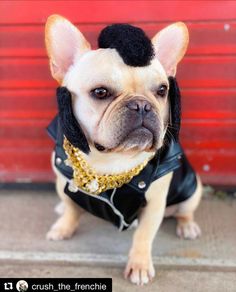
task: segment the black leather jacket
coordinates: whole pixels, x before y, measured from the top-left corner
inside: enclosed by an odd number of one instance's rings
[[[191,197],[195,190],[197,185],[196,175],[188,161],[180,145],[173,140],[169,141],[168,146],[158,151],[154,158],[150,161],[144,169],[128,183],[119,188],[108,190],[97,195],[93,195],[77,188],[73,188],[70,183],[73,177],[73,171],[71,167],[67,166],[64,162],[67,158],[63,148],[63,135],[60,126],[58,116],[51,123],[48,128],[48,133],[54,140],[56,144],[55,149],[55,167],[69,180],[65,187],[64,192],[74,201],[86,210],[94,215],[111,222],[121,230],[127,229],[137,217],[140,211],[146,204],[145,194],[151,183],[169,172],[173,171],[173,177],[170,186],[167,198],[167,206],[179,203]],[[158,188],[155,193],[158,197]]]

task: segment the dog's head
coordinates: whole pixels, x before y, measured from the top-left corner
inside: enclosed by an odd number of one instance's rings
[[[99,49],[92,51],[89,43],[78,29],[66,19],[56,14],[48,18],[46,26],[46,46],[49,57],[52,76],[64,87],[64,92],[60,98],[69,94],[68,102],[71,102],[71,110],[89,146],[83,151],[88,152],[89,147],[96,147],[99,151],[108,152],[154,152],[162,146],[164,137],[169,123],[170,106],[168,97],[169,85],[168,77],[175,76],[177,64],[185,54],[188,43],[188,31],[185,25],[179,22],[169,26],[159,32],[150,41],[141,29],[127,25],[115,25],[104,28],[99,37]]]

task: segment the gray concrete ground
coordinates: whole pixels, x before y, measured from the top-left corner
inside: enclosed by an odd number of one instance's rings
[[[5,275],[7,277],[30,277],[34,276],[41,277],[57,277],[62,278],[67,276],[70,277],[112,277],[113,281],[113,292],[136,292],[140,291],[145,292],[188,292],[192,291],[197,292],[236,292],[236,279],[235,272],[231,271],[206,271],[192,270],[180,268],[176,269],[166,268],[160,267],[158,268],[156,277],[153,282],[147,285],[148,286],[137,287],[130,283],[122,277],[122,267],[92,266],[94,267],[89,266],[68,264],[54,264],[50,263],[46,264],[36,263],[6,263],[0,267],[0,273]]]
[[[45,239],[45,235],[51,225],[57,217],[53,210],[58,200],[55,192],[43,191],[26,191],[0,190],[0,277],[113,277],[113,291],[118,292],[135,291],[139,289],[143,291],[162,291],[166,292],[179,291],[224,291],[236,292],[236,200],[230,199],[222,200],[210,197],[203,200],[196,214],[196,218],[202,229],[203,233],[202,237],[195,241],[186,241],[178,239],[175,235],[175,222],[172,218],[164,220],[153,246],[154,261],[157,271],[157,277],[148,287],[136,288],[123,279],[122,275],[132,238],[133,230],[126,231],[121,233],[114,227],[108,223],[87,214],[82,217],[78,232],[72,239],[59,242],[50,242]]]

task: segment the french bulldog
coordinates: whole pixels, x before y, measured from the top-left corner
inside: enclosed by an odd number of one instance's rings
[[[47,235],[48,240],[61,240],[70,238],[78,228],[81,214],[86,210],[97,216],[107,219],[122,230],[126,229],[138,218],[138,223],[133,236],[133,240],[124,274],[133,283],[140,285],[146,284],[153,279],[155,272],[152,260],[152,244],[164,216],[174,216],[177,220],[177,236],[187,239],[194,239],[201,235],[200,228],[194,220],[194,213],[201,199],[202,188],[199,176],[194,173],[178,142],[179,112],[180,103],[174,103],[179,97],[179,90],[175,78],[177,65],[181,60],[186,52],[189,40],[187,27],[184,23],[178,22],[168,26],[160,31],[150,40],[141,29],[127,24],[117,24],[106,27],[99,36],[99,49],[93,50],[83,35],[71,22],[59,15],[53,15],[48,18],[46,25],[45,39],[52,77],[60,84],[57,93],[59,114],[54,122],[54,129],[51,133],[55,140],[60,139],[52,156],[52,165],[56,175],[56,189],[64,205],[59,218],[52,226]],[[97,202],[102,204],[102,211],[98,211]],[[177,198],[177,194],[183,194],[182,200]]]

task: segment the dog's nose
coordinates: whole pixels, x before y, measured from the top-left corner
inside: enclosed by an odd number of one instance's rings
[[[148,101],[144,100],[131,100],[133,101],[129,101],[126,106],[131,110],[136,111],[141,114],[143,113],[147,113],[147,112],[151,111],[152,106],[151,105]]]

